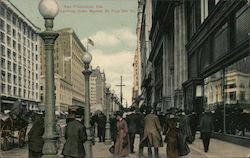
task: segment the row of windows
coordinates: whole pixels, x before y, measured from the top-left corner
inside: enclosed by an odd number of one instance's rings
[[[17,57],[16,59],[17,55],[16,51],[10,51],[12,50],[8,48],[6,49],[4,45],[1,44],[0,50],[0,54],[4,57],[6,57],[6,53],[7,51],[7,55],[8,59],[12,59],[12,57],[15,62],[17,60]],[[31,57],[32,61],[34,61],[32,60],[38,61],[38,55],[33,53],[32,52],[28,50],[27,55],[26,53],[26,49],[27,48],[23,47],[24,50],[23,53],[24,51],[23,56],[24,60],[27,60],[26,59],[26,54],[28,59],[30,59]],[[19,63],[21,60],[21,54],[19,54]],[[24,61],[25,64],[26,61],[25,61]],[[19,50],[18,52],[20,52]],[[19,45],[18,46],[19,48]]]
[[[30,61],[28,61],[28,66],[27,68],[25,63],[23,67],[22,66],[12,62],[3,58],[1,58],[1,65],[2,69],[6,69],[6,67],[8,71],[11,72],[16,73],[14,74],[24,75],[25,78],[27,74],[27,76],[29,79],[32,75],[32,78],[34,78],[34,74],[36,75],[36,81],[38,78],[38,73],[34,73],[34,68],[34,64],[32,64],[32,70],[31,72],[30,65]],[[36,64],[36,71],[38,71],[38,64]]]
[[[5,94],[17,96],[21,97],[28,98],[38,99],[38,92],[36,92],[24,89],[22,91],[22,88],[19,88],[15,86],[7,85],[3,83],[1,85],[1,90],[3,94]]]
[[[18,18],[18,16],[10,10],[3,7],[5,6],[1,5],[0,8],[0,15],[4,18],[8,18],[6,19],[10,22],[26,35],[31,39],[36,41],[37,40],[37,36],[34,32],[31,27],[26,24],[22,19]]]
[[[21,36],[19,33],[18,36],[20,35],[20,37],[18,37],[18,43],[14,38],[12,41],[11,36],[11,35],[9,36],[7,35],[3,32],[1,32],[0,35],[1,43],[5,43],[7,42],[8,47],[11,47],[21,53]],[[25,37],[23,37],[23,53],[26,53],[26,50],[30,52],[31,51],[38,51],[38,47],[36,43],[35,45],[32,41],[29,40]],[[6,38],[7,36],[7,40],[6,42]],[[26,45],[27,47],[27,48],[25,47]]]
[[[38,89],[38,83],[34,84],[36,83],[34,81],[36,80],[31,81],[31,80],[24,78],[20,76],[15,75],[8,72],[2,71],[1,72],[1,81],[6,83],[6,82],[10,84],[12,84],[12,83],[16,85],[23,86],[24,88],[28,88],[31,89],[32,87],[32,90],[35,90],[35,88]]]

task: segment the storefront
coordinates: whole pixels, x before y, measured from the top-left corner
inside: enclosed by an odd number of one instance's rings
[[[250,29],[249,22],[250,16],[249,11],[249,5],[244,1],[229,1],[220,4],[208,17],[189,41],[186,46],[188,51],[188,71],[189,79],[183,85],[185,93],[185,109],[191,111],[196,111],[201,117],[203,109],[210,109],[214,120],[215,132],[230,136],[241,138],[247,138],[244,140],[250,140],[250,58],[249,53],[250,44],[249,35]]]

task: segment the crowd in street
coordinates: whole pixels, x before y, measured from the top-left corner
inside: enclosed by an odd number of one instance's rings
[[[205,111],[200,120],[195,113],[186,114],[183,110],[169,109],[166,114],[158,113],[150,106],[146,106],[143,108],[137,109],[133,107],[126,111],[118,111],[114,114],[110,116],[111,136],[113,143],[109,150],[116,157],[125,157],[136,152],[135,151],[134,142],[136,134],[140,135],[139,152],[138,158],[144,158],[143,152],[144,148],[147,148],[147,158],[159,158],[159,148],[163,147],[163,143],[166,143],[166,158],[176,158],[190,154],[190,150],[188,144],[193,142],[198,125],[199,126],[204,145],[204,152],[208,152],[209,148],[209,142],[213,128],[212,118],[209,111]],[[86,129],[84,123],[83,116],[77,115],[73,112],[71,112],[66,119],[65,142],[62,152],[65,158],[84,158],[86,154],[83,144],[87,139]],[[42,154],[43,140],[42,138],[44,129],[43,120],[43,115],[38,115],[38,116],[31,129],[28,135],[29,141],[29,158],[39,158]],[[96,131],[100,142],[105,142],[105,126],[107,119],[104,113],[100,112],[92,115],[90,123],[92,127],[91,130],[92,139],[93,146],[95,143],[95,135]]]

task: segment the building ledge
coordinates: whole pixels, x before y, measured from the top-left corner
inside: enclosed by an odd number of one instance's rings
[[[225,141],[235,144],[240,145],[246,147],[250,147],[250,138],[237,136],[233,135],[218,133],[214,132],[213,135],[214,138]]]

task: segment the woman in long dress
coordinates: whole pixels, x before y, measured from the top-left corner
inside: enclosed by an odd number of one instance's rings
[[[166,121],[167,127],[165,133],[166,131],[166,137],[165,141],[167,144],[167,150],[166,148],[167,153],[167,157],[170,158],[177,158],[179,157],[177,137],[177,130],[176,128],[177,124],[177,120],[175,116],[171,114],[167,119]]]
[[[122,117],[123,113],[119,111],[116,114],[117,118],[117,122],[116,127],[117,125],[117,130],[115,146],[115,150],[114,154],[117,156],[119,156],[123,157],[128,155],[130,151],[129,150],[129,142],[128,131],[128,127],[126,122]]]

